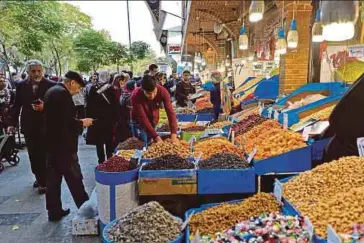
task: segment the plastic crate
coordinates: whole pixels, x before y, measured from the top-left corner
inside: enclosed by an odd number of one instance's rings
[[[265,159],[253,162],[254,169],[257,175],[263,175],[269,173],[282,173],[301,172],[312,169],[312,160],[311,162],[312,154],[312,146],[305,146],[307,147],[297,149],[286,153]]]
[[[214,118],[214,114],[212,113],[208,113],[204,114],[197,114],[196,122],[197,121],[212,121]]]
[[[312,160],[317,160],[315,161],[322,160],[324,151],[327,144],[330,142],[331,138],[327,138],[327,139],[318,140],[313,142],[312,145]]]
[[[196,119],[197,115],[195,114],[176,114],[177,120],[180,122],[194,122]]]
[[[256,187],[255,172],[254,168],[249,168],[245,169],[216,169],[210,170],[200,169],[197,171],[198,179],[198,194],[221,194],[244,193],[252,193],[256,192]]]

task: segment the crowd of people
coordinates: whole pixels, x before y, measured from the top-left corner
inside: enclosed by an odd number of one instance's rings
[[[27,74],[20,79],[16,79],[17,75],[12,76],[13,84],[9,88],[4,75],[0,73],[0,112],[2,128],[13,135],[18,127],[24,135],[32,171],[35,177],[33,187],[38,189],[39,194],[46,194],[46,205],[50,221],[57,221],[71,211],[62,209],[61,196],[61,182],[64,177],[76,204],[79,208],[88,198],[82,180],[83,179],[77,155],[79,135],[83,134],[87,144],[95,145],[99,164],[111,157],[116,146],[134,135],[147,143],[153,142],[158,143],[162,141],[155,129],[159,119],[159,109],[164,108],[166,112],[171,130],[171,142],[178,144],[177,133],[177,121],[172,102],[176,100],[176,105],[186,107],[190,101],[190,95],[196,92],[190,81],[190,71],[184,71],[181,81],[174,72],[168,80],[166,73],[158,72],[157,64],[151,64],[142,78],[133,78],[133,73],[128,71],[111,74],[106,69],[93,73],[88,81],[75,71],[69,71],[61,78],[50,80],[49,76],[45,75],[42,63],[37,60],[31,60],[26,63]]]

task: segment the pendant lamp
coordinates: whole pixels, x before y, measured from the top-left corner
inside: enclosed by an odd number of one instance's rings
[[[251,3],[249,11],[249,21],[252,22],[256,22],[260,21],[263,17],[264,9],[264,1],[262,0],[253,0]]]
[[[249,62],[253,61],[255,56],[254,53],[250,53],[248,57],[248,61],[251,61]]]
[[[355,0],[348,0],[346,1],[322,1],[322,15],[323,35],[324,39],[328,41],[343,41],[348,40],[353,38],[355,33],[355,24],[358,18],[359,12],[359,1]]]
[[[276,45],[277,52],[281,55],[284,54],[286,54],[287,50],[286,51],[287,47],[287,44],[285,36],[285,32],[283,27],[281,27],[279,31],[278,38]]]
[[[214,33],[216,34],[220,34],[223,29],[224,25],[221,23],[215,23],[214,26]]]
[[[202,57],[201,64],[202,66],[206,66],[206,61],[204,57]]]
[[[246,63],[246,59],[242,59],[241,62],[242,65],[246,65],[247,61]]]
[[[230,67],[230,62],[229,55],[227,55],[225,62],[225,66],[228,67]]]
[[[239,49],[242,50],[247,50],[248,48],[248,37],[246,33],[246,29],[244,25],[240,28],[239,45]]]
[[[290,30],[288,31],[287,38],[287,44],[288,48],[293,49],[297,48],[298,44],[299,36],[298,37],[297,25],[297,21],[294,19],[292,19],[290,27]]]
[[[323,33],[322,32],[323,30],[321,22],[321,9],[317,9],[316,14],[315,20],[314,24],[312,28],[312,41],[315,42],[319,43],[324,41]]]

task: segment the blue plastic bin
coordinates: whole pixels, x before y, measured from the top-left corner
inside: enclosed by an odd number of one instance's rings
[[[197,171],[198,177],[198,194],[220,194],[243,193],[252,193],[256,192],[256,187],[255,172],[254,168],[249,168],[245,169],[218,169],[210,170],[200,169]]]
[[[212,113],[204,113],[200,114],[197,114],[197,118],[196,121],[212,121],[214,118],[214,114]]]
[[[317,160],[315,161],[322,160],[324,151],[327,144],[330,142],[331,138],[327,138],[327,139],[318,140],[313,142],[312,145],[312,160]]]
[[[180,122],[194,122],[196,119],[197,115],[195,114],[176,114],[177,120]]]
[[[312,154],[312,146],[305,146],[307,147],[297,149],[280,155],[261,160],[252,162],[254,167],[257,175],[263,175],[269,173],[282,173],[301,172],[312,169],[312,160],[311,162]]]

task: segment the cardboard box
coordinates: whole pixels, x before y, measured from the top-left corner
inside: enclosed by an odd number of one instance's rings
[[[86,219],[82,219],[77,217],[72,220],[72,235],[80,236],[83,235],[92,235],[96,236],[99,234],[98,227],[98,218]]]

